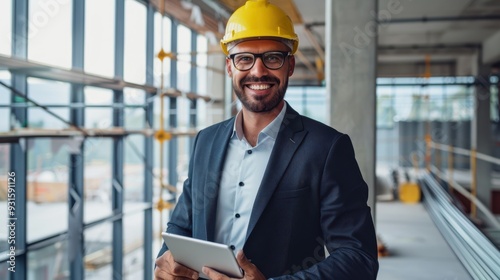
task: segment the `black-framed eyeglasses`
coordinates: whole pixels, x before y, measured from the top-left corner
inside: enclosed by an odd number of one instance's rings
[[[231,54],[230,53],[229,57],[233,62],[235,68],[240,71],[246,71],[251,69],[254,65],[257,58],[261,58],[262,62],[267,68],[271,70],[275,70],[280,69],[283,65],[286,57],[290,55],[290,52],[286,51],[269,51],[262,53],[258,54],[254,53],[246,52]]]

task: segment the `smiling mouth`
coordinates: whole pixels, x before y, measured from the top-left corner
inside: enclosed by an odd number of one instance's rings
[[[272,85],[268,84],[249,84],[251,85],[247,85],[247,87],[253,90],[264,90],[268,89],[272,87]]]

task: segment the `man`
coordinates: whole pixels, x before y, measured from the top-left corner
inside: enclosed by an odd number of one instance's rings
[[[293,53],[297,50],[298,40],[289,17],[280,9],[264,0],[250,0],[233,14],[229,20],[221,46],[226,56],[226,71],[232,79],[234,90],[243,106],[238,116],[200,131],[195,141],[187,180],[167,227],[169,232],[230,245],[237,254],[237,260],[245,275],[243,279],[375,279],[378,269],[375,232],[369,208],[366,204],[368,190],[358,167],[350,138],[330,127],[298,114],[284,100],[289,78],[294,72],[295,60]],[[164,244],[156,261],[155,279],[198,279],[198,273],[177,263]],[[212,279],[230,279],[208,267],[202,271]],[[325,257],[325,246],[330,255]]]

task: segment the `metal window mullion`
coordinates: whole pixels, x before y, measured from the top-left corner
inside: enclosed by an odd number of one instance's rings
[[[117,215],[121,216],[123,213],[123,203],[124,199],[123,192],[123,179],[124,157],[124,138],[121,136],[113,139],[112,179],[112,207],[113,215]],[[115,57],[114,61],[115,67],[115,78],[123,80],[124,68],[124,54],[125,18],[125,0],[116,0],[115,13]],[[112,279],[122,279],[123,273],[123,217],[113,221],[112,260]],[[124,108],[113,108],[113,127],[123,127],[124,123]],[[118,104],[122,105],[124,101],[123,90],[114,90],[114,104]]]
[[[168,164],[169,184],[177,187],[178,173],[177,175],[178,152],[178,139],[174,137],[168,143]],[[169,116],[169,124],[171,130],[177,128],[177,112],[178,114],[177,105],[177,97],[169,97],[169,108],[168,112]],[[178,47],[176,43],[174,43],[178,41],[178,27],[179,23],[175,20],[172,20],[171,31],[171,42],[173,42],[171,48],[171,53],[177,53]],[[171,63],[170,82],[172,88],[177,88],[178,83],[177,82],[178,75],[177,74],[177,60],[172,59],[170,62]]]
[[[69,166],[68,223],[68,254],[70,275],[70,279],[84,279],[84,233],[83,229],[84,225],[84,159],[83,152],[84,148],[83,139],[74,139],[74,141],[81,141],[79,149],[79,153],[70,154]],[[83,70],[84,66],[85,0],[73,1],[72,11],[73,15],[72,20],[72,68],[75,70]],[[80,127],[84,125],[84,107],[70,108],[70,114],[71,122],[76,126]],[[71,103],[75,103],[79,104],[84,102],[84,85],[72,84],[71,89]]]
[[[26,137],[18,142],[10,145],[10,172],[15,172],[16,194],[15,202],[16,210],[15,215],[16,219],[16,234],[15,238],[16,252],[16,273],[10,273],[10,280],[18,280],[27,279],[28,272],[27,251],[27,159],[27,151],[28,147]],[[27,43],[28,27],[28,0],[17,0],[13,2],[12,46],[12,56],[19,59],[27,59],[27,51],[28,47]],[[11,124],[10,122],[11,129],[15,125],[12,121],[13,119],[22,127],[27,127],[28,116],[27,113],[27,108],[11,108]],[[13,87],[23,93],[27,93],[27,77],[23,74],[12,73],[11,79],[11,83]],[[11,104],[18,103],[25,103],[27,102],[11,93]]]
[[[149,208],[144,211],[144,262],[143,267],[144,275],[144,279],[153,279],[153,252],[152,248],[153,238],[153,209]],[[150,3],[147,4],[147,15],[146,60],[146,83],[149,85],[154,85],[154,29],[154,25],[155,7]],[[144,157],[145,157],[144,182],[144,201],[147,203],[152,204],[153,198],[153,167],[154,163],[153,154],[153,136],[145,136]],[[153,102],[149,102],[154,94],[146,92],[145,97],[146,106],[145,108],[146,128],[154,128],[154,111]]]

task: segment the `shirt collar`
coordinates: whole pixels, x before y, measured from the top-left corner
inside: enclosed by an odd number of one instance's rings
[[[284,102],[284,106],[280,112],[273,121],[266,126],[259,134],[259,138],[258,143],[262,139],[261,135],[263,134],[272,138],[275,140],[276,139],[282,122],[284,118],[287,106],[287,102]],[[232,137],[237,136],[239,140],[243,139],[244,135],[242,125],[242,111],[240,110],[235,118]]]

